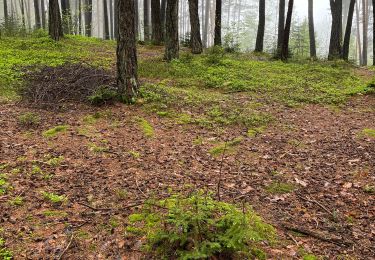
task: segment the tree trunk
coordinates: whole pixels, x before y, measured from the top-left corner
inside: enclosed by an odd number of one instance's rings
[[[160,45],[162,43],[163,39],[162,29],[161,24],[161,20],[160,13],[161,15],[160,8],[160,0],[151,0],[151,10],[152,30],[152,43],[156,45]]]
[[[310,48],[310,56],[312,59],[316,59],[316,47],[315,36],[314,19],[313,4],[313,0],[308,0],[308,14],[309,30]]]
[[[166,17],[166,28],[165,51],[165,58],[167,61],[171,61],[171,60],[179,57],[179,45],[178,22],[178,0],[167,0]]]
[[[194,54],[199,54],[203,51],[201,38],[200,29],[200,25],[198,9],[198,0],[188,0],[189,4],[190,21],[191,31],[191,35],[190,42],[193,55]]]
[[[69,0],[61,0],[62,17],[63,21],[63,29],[65,34],[70,34],[71,32],[71,23],[72,25],[71,17],[72,19],[71,15],[70,4]]]
[[[215,16],[215,20],[214,39],[214,45],[217,46],[221,46],[222,42],[221,41],[221,25],[222,7],[222,0],[214,0],[216,1]]]
[[[283,61],[285,61],[288,59],[289,53],[289,40],[290,32],[292,17],[294,2],[294,0],[289,0],[288,7],[287,15],[286,19],[285,26],[283,33],[283,39],[282,43],[280,56]]]
[[[165,0],[161,0],[160,14],[161,24],[163,36],[163,41],[165,37],[165,32],[166,16],[166,5],[167,1]]]
[[[126,102],[133,103],[135,98],[138,94],[139,89],[139,85],[137,73],[137,66],[138,68],[137,59],[136,41],[135,32],[135,0],[117,0],[118,22],[118,33],[116,56],[117,54],[117,85],[118,93],[122,100]]]
[[[360,32],[360,21],[359,6],[359,2],[357,2],[356,7],[356,23],[357,41],[358,50],[359,64],[361,65],[363,64],[362,57],[363,57],[362,54],[361,37]]]
[[[61,40],[59,39],[63,37],[63,33],[62,24],[60,10],[58,0],[49,0],[49,33],[50,37],[56,41]]]
[[[104,23],[103,21],[104,31],[104,39],[108,40],[109,39],[110,39],[109,21],[108,13],[108,9],[107,0],[103,0],[103,11],[104,17],[103,15]]]
[[[330,3],[332,19],[331,34],[330,39],[329,52],[328,59],[331,60],[337,59],[341,57],[341,48],[340,37],[341,33],[342,13],[342,0],[330,0]]]
[[[34,0],[34,4],[35,20],[35,27],[36,29],[40,29],[41,27],[40,11],[39,4],[39,0]]]
[[[350,40],[352,28],[352,24],[354,12],[354,8],[355,6],[356,0],[350,0],[350,3],[348,12],[347,21],[344,39],[343,48],[343,59],[346,61],[348,61],[349,53]]]
[[[85,24],[85,32],[86,36],[91,37],[92,33],[92,0],[85,0],[85,10],[84,14]]]
[[[205,10],[205,19],[203,31],[203,46],[207,48],[208,46],[208,37],[209,29],[208,31],[209,26],[210,10],[210,0],[204,0],[202,1],[206,1]]]
[[[77,0],[78,2],[78,18],[79,28],[79,32],[78,30],[79,35],[82,35],[82,5],[81,1],[83,0]]]
[[[255,51],[258,52],[263,52],[264,35],[265,31],[265,0],[259,0],[259,18],[258,29],[257,34]]]
[[[375,0],[372,0],[373,16],[373,66],[375,66]]]
[[[279,9],[278,26],[278,32],[277,49],[279,51],[281,51],[281,47],[283,40],[283,36],[285,24],[285,0],[279,0]]]
[[[144,39],[146,42],[150,41],[150,29],[149,12],[149,1],[151,0],[144,0],[143,5],[144,3]]]
[[[7,0],[3,0],[4,17],[5,28],[7,29],[8,25],[7,27],[9,19],[8,12],[8,7]]]
[[[45,4],[44,0],[41,0],[41,20],[43,29],[46,29],[47,24],[46,23],[46,15],[45,8]]]
[[[368,46],[368,0],[362,0],[362,6],[363,24],[363,39],[362,58],[362,64],[363,66],[367,66],[367,62]]]
[[[114,0],[114,38],[117,39],[118,39],[118,14],[119,16],[118,9],[118,0]],[[134,0],[135,4],[135,8],[136,7],[136,3],[138,3],[138,0]],[[137,32],[136,35],[137,37]],[[136,18],[137,20],[137,17]]]
[[[22,27],[23,31],[26,31],[26,27],[25,16],[25,10],[24,1],[22,0],[20,2],[21,4],[20,9],[21,7],[21,11]]]

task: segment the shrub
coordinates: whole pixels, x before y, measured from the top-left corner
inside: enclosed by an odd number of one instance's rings
[[[255,255],[261,259],[265,258],[263,251],[259,247],[259,242],[266,241],[272,242],[275,238],[275,231],[273,227],[263,222],[261,218],[250,208],[247,206],[241,210],[231,204],[214,200],[212,197],[203,195],[200,193],[187,197],[177,195],[165,200],[159,201],[154,204],[146,204],[142,212],[129,216],[129,224],[127,228],[128,233],[136,235],[145,235],[147,239],[147,243],[144,248],[146,251],[168,259],[206,259],[210,258],[217,259],[232,259],[237,257],[241,259]]]
[[[30,127],[34,126],[39,125],[40,121],[40,119],[39,115],[36,114],[31,112],[28,112],[23,114],[18,117],[18,121],[20,125],[26,127]]]
[[[98,106],[114,102],[114,101],[117,97],[117,92],[107,87],[103,86],[98,89],[92,94],[88,97],[89,102],[93,105],[97,105]]]

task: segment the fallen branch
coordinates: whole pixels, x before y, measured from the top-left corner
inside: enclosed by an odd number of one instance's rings
[[[353,241],[348,241],[340,237],[324,233],[320,231],[310,230],[306,228],[300,226],[296,226],[291,224],[285,223],[281,224],[285,229],[307,235],[320,240],[338,245],[342,245],[349,246],[353,245]]]
[[[72,234],[70,240],[68,244],[64,250],[59,257],[58,260],[62,259],[63,255],[66,253],[70,246],[74,238],[74,234]]]

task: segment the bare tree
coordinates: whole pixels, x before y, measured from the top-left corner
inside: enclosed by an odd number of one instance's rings
[[[283,36],[285,24],[285,0],[279,0],[279,7],[278,24],[278,31],[277,48],[279,50],[281,50],[281,46],[283,41]]]
[[[361,40],[360,27],[360,21],[359,4],[360,2],[358,1],[356,5],[356,22],[357,42],[358,52],[359,60],[359,64],[361,65],[363,64],[362,57],[363,59],[362,52]]]
[[[122,100],[128,102],[133,102],[139,91],[139,85],[137,73],[138,64],[137,63],[136,36],[135,38],[135,7],[134,0],[117,0],[118,22],[118,33],[116,56],[117,54],[117,85],[118,93]]]
[[[200,24],[198,10],[198,0],[188,0],[189,2],[190,23],[191,27],[191,35],[190,42],[192,50],[192,53],[197,54],[198,54],[202,53],[203,49],[202,44],[200,30]]]
[[[294,4],[294,0],[289,0],[288,5],[288,9],[287,14],[284,31],[283,34],[283,39],[282,43],[280,56],[282,60],[286,61],[288,59],[289,55],[289,43],[290,31],[292,19],[293,8]]]
[[[33,3],[34,1],[34,5],[35,21],[35,27],[36,29],[40,29],[41,27],[40,11],[39,4],[39,0],[34,0]]]
[[[265,0],[259,0],[259,18],[258,29],[257,34],[255,51],[258,52],[263,52],[264,35],[265,31]]]
[[[369,14],[368,7],[368,0],[362,0],[362,9],[363,23],[362,21],[363,29],[363,39],[362,44],[363,42],[362,55],[362,64],[360,65],[367,66],[368,46],[368,12]]]
[[[331,60],[337,59],[341,57],[342,50],[341,49],[341,43],[340,38],[341,40],[342,22],[342,0],[330,0],[330,3],[332,19],[331,34],[330,39],[329,50],[328,59]]]
[[[84,15],[85,23],[85,32],[86,36],[92,37],[92,0],[85,0],[85,5],[84,9],[85,9]]]
[[[144,10],[144,40],[146,41],[150,41],[150,22],[149,17],[150,3],[149,1],[151,0],[144,0],[143,4]]]
[[[160,0],[151,0],[151,11],[152,31],[152,43],[156,45],[160,45],[162,43],[163,39],[162,29],[161,20],[160,13],[161,15],[160,8]]]
[[[61,0],[61,4],[63,23],[63,27],[64,33],[69,34],[71,33],[71,26],[72,24],[71,17],[72,19],[71,14],[70,4],[69,0]]]
[[[45,1],[43,0],[41,0],[41,18],[43,30],[44,28],[45,30],[47,25],[46,20],[46,14],[45,5]]]
[[[109,24],[108,9],[108,5],[107,0],[103,0],[103,11],[104,17],[103,15],[104,23],[103,21],[104,31],[104,38],[108,40],[109,38],[110,40],[110,33]]]
[[[61,18],[60,9],[59,5],[58,0],[49,0],[49,33],[50,37],[56,41],[61,40],[59,39],[63,37],[63,31]]]
[[[166,17],[166,26],[165,49],[165,56],[164,56],[167,61],[171,61],[171,60],[179,57],[179,44],[178,21],[178,0],[167,0]]]
[[[348,11],[347,20],[345,21],[347,21],[344,38],[342,55],[344,60],[348,61],[349,53],[350,40],[352,28],[352,24],[354,12],[354,8],[355,6],[356,0],[350,0],[350,3]]]
[[[216,46],[218,45],[219,47],[222,43],[221,38],[221,33],[222,15],[222,0],[214,0],[216,1],[215,16],[215,21],[214,40],[214,45]]]
[[[313,4],[313,0],[308,0],[308,12],[309,30],[310,48],[310,56],[312,59],[316,59],[316,49],[315,34],[314,17]]]

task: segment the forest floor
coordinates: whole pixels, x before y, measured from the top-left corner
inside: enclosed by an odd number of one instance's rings
[[[23,102],[7,84],[18,84],[22,80],[20,67],[29,69],[35,65],[59,66],[72,59],[63,44],[68,46],[72,56],[80,54],[77,60],[107,68],[110,75],[114,74],[114,56],[113,43],[79,38],[68,38],[58,46],[46,44],[55,62],[51,65],[46,53],[39,53],[30,46],[40,46],[42,39],[23,41],[14,39],[2,40],[10,54],[0,74],[15,73],[11,78],[2,77],[2,100],[0,106],[0,239],[5,240],[2,251],[9,250],[16,259],[58,258],[63,254],[64,259],[138,259],[145,255],[140,251],[142,239],[126,236],[127,217],[138,210],[138,206],[150,197],[165,198],[172,192],[185,193],[201,189],[216,192],[219,182],[222,199],[235,204],[249,203],[262,218],[276,228],[279,238],[275,245],[263,245],[269,259],[375,259],[375,96],[367,91],[367,83],[374,75],[371,70],[361,69],[338,63],[296,62],[285,64],[255,56],[244,57],[212,55],[199,57],[183,56],[181,60],[168,65],[161,61],[162,48],[140,46],[140,75],[143,86],[142,97],[135,105],[114,104],[97,107],[77,102],[70,102],[46,108]],[[53,195],[63,195],[63,203],[51,203]],[[87,48],[87,54],[80,51]]]

